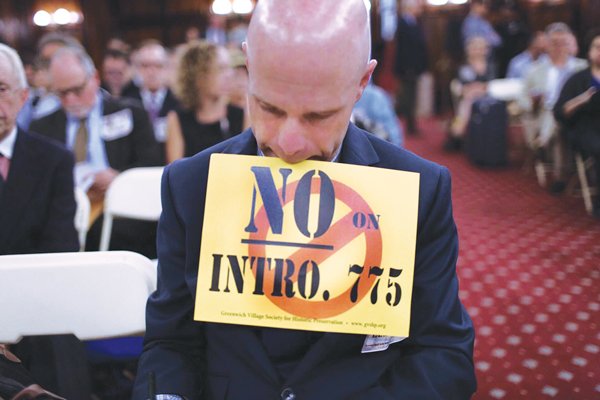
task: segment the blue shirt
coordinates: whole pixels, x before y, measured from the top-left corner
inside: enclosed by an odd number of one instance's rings
[[[401,147],[403,144],[403,133],[389,97],[385,91],[370,82],[365,89],[363,95],[355,105],[353,110],[362,110],[370,120],[382,124],[386,131],[390,142]]]
[[[98,94],[95,102],[86,120],[86,124],[88,132],[88,142],[87,161],[92,169],[98,171],[103,171],[109,169],[109,165],[104,144],[102,137],[103,117],[103,105],[102,96]],[[72,116],[67,113],[66,138],[66,147],[73,150],[77,133],[81,123],[81,120]]]
[[[488,21],[481,17],[469,14],[463,22],[462,27],[462,31],[463,43],[466,43],[467,40],[474,37],[481,37],[485,38],[489,45],[496,48],[502,44],[502,40],[498,34],[493,28]]]
[[[30,88],[30,92],[26,101],[19,113],[16,120],[18,126],[27,131],[32,121],[39,119],[52,113],[60,109],[61,105],[60,100],[54,94],[44,95],[32,88]],[[34,99],[37,101],[35,105],[33,103]]]
[[[508,67],[506,78],[516,78],[520,79],[525,78],[531,66],[534,62],[532,56],[528,51],[524,51],[516,56],[510,60]]]

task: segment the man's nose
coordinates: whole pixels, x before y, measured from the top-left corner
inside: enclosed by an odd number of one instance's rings
[[[282,152],[287,156],[292,156],[302,151],[305,147],[306,143],[303,132],[301,123],[296,118],[287,118],[281,127],[278,137],[278,145]]]
[[[64,98],[63,101],[67,104],[69,105],[72,104],[77,101],[77,96],[72,92],[68,92]]]

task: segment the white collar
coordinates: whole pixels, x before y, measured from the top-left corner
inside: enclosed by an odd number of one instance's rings
[[[16,124],[12,130],[9,134],[4,140],[0,141],[0,154],[4,156],[5,158],[12,159],[13,154],[14,146],[17,136],[17,129]]]

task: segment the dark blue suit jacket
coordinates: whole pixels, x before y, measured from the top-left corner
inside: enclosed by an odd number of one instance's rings
[[[167,167],[163,175],[162,192],[163,209],[158,232],[158,289],[149,299],[147,306],[147,331],[133,398],[140,400],[148,398],[148,377],[151,371],[156,373],[157,393],[176,394],[190,399],[279,399],[283,389],[292,388],[298,399],[379,399],[468,399],[477,390],[473,362],[474,326],[458,297],[458,282],[455,268],[458,251],[458,236],[452,215],[450,178],[448,170],[350,125],[341,150],[341,162],[346,163],[417,172],[421,174],[417,243],[410,337],[382,352],[360,354],[365,335],[324,334],[298,362],[295,369],[285,381],[279,375],[256,332],[260,328],[193,321],[193,314],[209,160],[211,153],[257,154],[257,144],[250,129],[239,135],[191,158],[176,162]],[[285,340],[285,330],[280,330],[281,340]]]
[[[71,252],[79,250],[79,243],[74,224],[76,205],[74,194],[73,171],[74,163],[73,154],[59,144],[35,134],[18,129],[8,176],[0,200],[0,255],[60,252]]]

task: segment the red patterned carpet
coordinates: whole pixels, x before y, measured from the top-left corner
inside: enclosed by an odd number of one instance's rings
[[[477,335],[474,355],[479,389],[473,399],[600,399],[600,222],[586,215],[581,198],[564,195],[555,197],[539,187],[533,175],[524,173],[519,164],[505,169],[480,169],[471,165],[464,154],[446,154],[441,150],[444,137],[438,121],[432,120],[421,123],[422,133],[418,138],[406,137],[406,148],[426,158],[448,167],[452,175],[454,212],[460,239],[458,270],[460,281],[460,296],[474,322]]]

